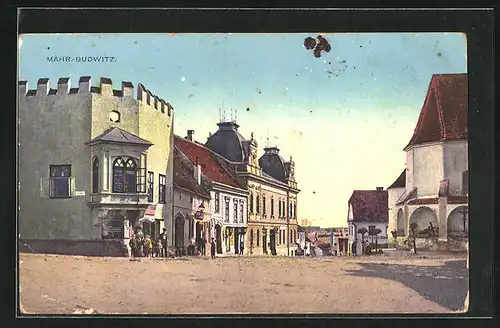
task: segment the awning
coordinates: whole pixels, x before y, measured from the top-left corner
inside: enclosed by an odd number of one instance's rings
[[[150,222],[155,222],[155,218],[152,216],[147,215],[143,216],[143,217],[139,219],[139,222],[147,221]]]

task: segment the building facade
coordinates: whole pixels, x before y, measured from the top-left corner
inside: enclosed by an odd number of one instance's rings
[[[91,85],[90,77],[81,77],[77,88],[71,88],[69,77],[59,79],[56,89],[49,88],[49,79],[39,79],[36,89],[29,90],[26,81],[20,81],[18,89],[19,113],[19,190],[19,243],[37,252],[88,255],[126,255],[129,236],[134,227],[141,225],[148,207],[154,206],[152,218],[154,229],[170,228],[172,208],[171,194],[173,175],[172,144],[173,107],[139,84],[134,96],[134,86],[129,82],[122,82],[121,89],[115,90],[110,79],[101,77],[99,87]]]
[[[220,161],[216,159],[217,155],[203,145],[193,140],[194,130],[189,130],[185,138],[174,136],[174,144],[188,157],[191,162],[199,164],[203,173],[210,181],[210,195],[211,199],[207,230],[207,242],[214,238],[216,245],[216,252],[219,254],[247,254],[248,252],[244,244],[247,231],[248,203],[247,205],[248,194],[247,190],[242,188],[229,168]]]
[[[245,247],[251,255],[293,255],[296,249],[296,244],[298,236],[297,228],[298,208],[298,195],[299,191],[295,177],[295,165],[290,157],[290,161],[284,161],[280,155],[278,147],[266,147],[263,154],[259,159],[257,150],[258,145],[252,134],[251,138],[247,141],[238,131],[239,125],[234,122],[222,122],[218,124],[219,130],[210,135],[205,145],[209,149],[219,155],[218,159],[230,168],[240,185],[248,191],[248,225],[245,243]]]
[[[406,154],[405,177],[404,182],[397,183],[397,191],[395,195],[400,194],[399,198],[391,197],[391,227],[397,231],[394,241],[399,246],[406,247],[411,223],[417,223],[417,248],[457,250],[465,250],[468,233],[468,88],[467,74],[441,74],[432,76],[427,93],[413,136],[404,150]]]
[[[202,238],[208,239],[207,224],[210,214],[210,181],[202,172],[201,165],[197,163],[192,163],[189,159],[178,147],[174,145],[174,195],[173,199],[174,209],[174,220],[172,229],[170,235],[176,255],[194,255],[196,251],[201,251],[202,242]],[[208,255],[209,249],[205,249]]]
[[[376,240],[379,248],[387,248],[388,244],[388,191],[378,186],[376,190],[354,190],[348,202],[348,230],[349,236],[348,253],[351,254],[361,255],[363,251],[363,244],[368,245],[373,249]],[[379,228],[380,232],[376,237],[369,233]],[[365,227],[366,232],[363,236],[359,231]]]

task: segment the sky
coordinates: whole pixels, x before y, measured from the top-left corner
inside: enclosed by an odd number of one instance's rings
[[[239,130],[246,139],[253,132],[259,146],[259,157],[266,145],[277,146],[284,160],[294,159],[299,192],[297,210],[298,218],[323,227],[347,226],[348,200],[354,189],[370,190],[391,185],[405,167],[404,147],[410,140],[423,104],[432,74],[467,73],[466,36],[459,33],[321,33],[332,47],[318,58],[304,47],[304,39],[309,36],[316,38],[319,33],[295,34],[71,34],[23,35],[19,37],[19,80],[28,81],[28,89],[35,89],[38,78],[49,78],[51,87],[56,88],[59,77],[70,77],[71,87],[77,87],[79,76],[91,76],[92,84],[98,86],[100,77],[110,77],[116,90],[121,88],[121,81],[131,81],[135,87],[139,83],[174,106],[174,133],[185,137],[187,129],[194,129],[194,140],[205,143],[210,132],[214,133],[223,112],[226,119],[235,119],[240,126]],[[113,56],[114,62],[51,62],[46,59],[53,56]]]

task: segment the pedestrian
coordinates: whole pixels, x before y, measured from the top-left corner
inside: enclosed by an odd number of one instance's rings
[[[202,236],[201,241],[201,252],[203,256],[206,256],[206,245],[207,239],[206,241],[205,236]]]
[[[153,245],[152,240],[150,236],[148,236],[147,239],[147,257],[152,257],[153,247]]]
[[[239,246],[240,255],[243,255],[244,253],[244,241],[243,237],[240,241],[240,248]]]
[[[162,246],[161,251],[161,256],[164,257],[168,257],[167,250],[167,235],[166,228],[163,228],[163,232],[160,234],[160,238]]]
[[[143,257],[144,255],[144,232],[143,234],[142,229],[139,225],[137,228],[136,237],[137,244],[136,249],[136,257]]]
[[[131,257],[135,257],[136,255],[137,249],[136,251],[137,246],[137,242],[134,234],[132,234],[131,239],[130,238],[129,244],[131,251]]]
[[[211,254],[211,259],[215,259],[216,247],[215,241],[213,237],[212,239],[211,244],[211,250],[210,248]]]

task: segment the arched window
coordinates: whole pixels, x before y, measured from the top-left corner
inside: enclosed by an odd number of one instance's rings
[[[260,242],[260,231],[261,230],[257,229],[257,240],[256,238],[257,242],[257,246],[261,245],[260,244],[259,240]]]
[[[94,193],[98,193],[99,191],[99,161],[97,157],[94,157],[92,168],[92,175],[93,173],[92,180],[92,192]]]
[[[113,163],[113,192],[120,193],[126,192],[131,193],[135,193],[137,190],[136,186],[137,182],[137,168],[136,163],[131,157],[125,162],[122,157],[117,157]]]

